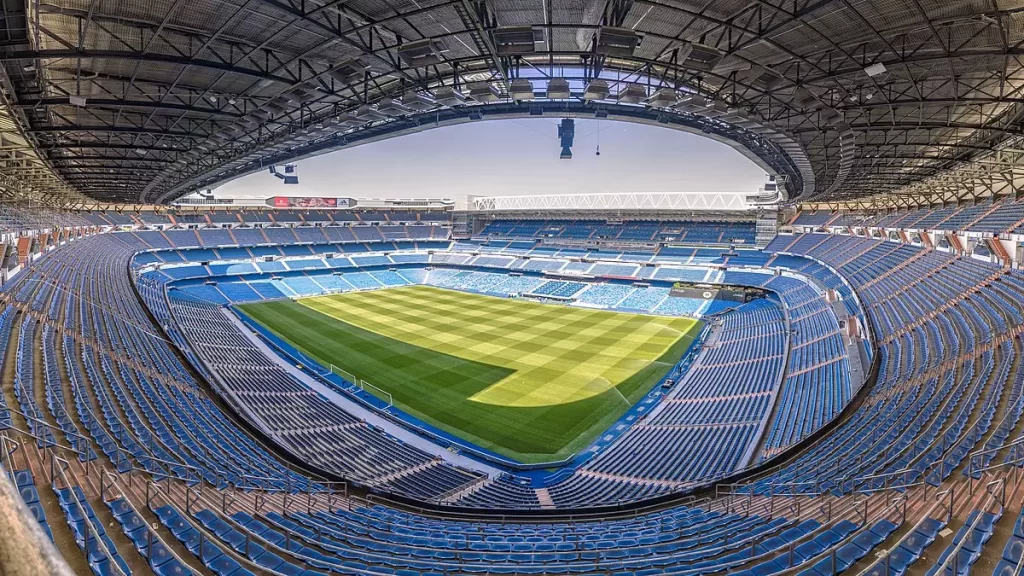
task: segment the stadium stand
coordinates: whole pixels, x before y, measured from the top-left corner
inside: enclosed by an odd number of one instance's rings
[[[857,1],[674,0],[672,2],[6,2],[0,172],[0,575],[495,576],[497,573],[583,576],[1020,576],[1024,572],[1024,148],[1021,1]],[[301,196],[316,176],[295,163],[369,143],[362,149],[378,155],[390,138],[420,138],[421,149],[459,161],[457,170],[431,162],[425,171],[392,154],[385,175],[373,163],[333,165],[328,197]],[[466,134],[516,122],[536,125],[495,164],[423,141],[436,129]],[[608,128],[630,121],[639,130],[684,131],[683,138],[710,140],[697,148],[623,140],[635,131]],[[768,175],[762,185],[725,192],[746,172],[710,159],[719,150]],[[250,174],[280,187],[260,196],[237,178]],[[494,139],[459,143],[498,151]]]
[[[820,227],[824,226],[841,228],[866,227],[957,232],[973,232],[991,234],[1020,234],[1024,229],[1024,201],[1005,200],[997,203],[984,203],[976,205],[954,206],[872,214],[860,214],[820,211],[812,213],[800,212],[792,224],[798,227]]]
[[[551,282],[547,283],[531,278],[497,275],[481,272],[434,271],[431,282],[443,286],[484,293],[504,295],[510,293],[544,291],[541,286],[552,286],[553,293],[557,294],[559,289],[567,284],[572,287],[566,293],[577,293],[584,284],[578,283]],[[598,300],[622,309],[657,311],[672,313],[695,313],[700,307],[699,303],[693,304],[683,299],[669,299],[665,289],[641,289],[633,287],[616,287],[613,293],[617,294],[614,301]],[[360,289],[375,289],[386,282],[371,282],[374,273],[345,274],[346,283]],[[708,274],[707,269],[696,272],[678,268],[678,274],[668,275],[669,279],[685,278],[704,279]],[[481,257],[474,261],[476,265],[487,264],[507,267],[508,259],[496,260],[489,257]],[[796,434],[801,437],[829,419],[827,415],[807,422],[807,430]],[[363,265],[389,264],[390,260],[377,257],[364,257],[360,259]],[[589,291],[595,290],[595,294],[608,291],[604,285],[593,285],[582,291],[580,298],[585,298]],[[210,297],[208,288],[203,286],[201,294],[206,293],[206,300],[221,301],[215,297]],[[740,451],[746,451],[749,435],[746,443],[737,442]],[[764,282],[771,277],[763,276],[757,278],[757,283]],[[237,301],[237,293],[231,288],[231,300]],[[282,297],[281,292],[276,291],[268,297]],[[730,470],[736,465],[724,465],[723,470]],[[692,251],[685,254],[687,258],[692,258]],[[352,289],[341,284],[340,289]],[[247,295],[252,296],[252,292],[248,290]],[[769,383],[769,389],[775,387]],[[713,473],[721,473],[720,469]]]
[[[800,212],[798,216],[792,224],[800,226],[825,226],[834,220],[837,215],[831,212],[825,211],[818,211],[814,212]]]
[[[1024,279],[989,264],[919,247],[862,238],[815,234],[777,237],[762,257],[696,248],[661,249],[650,280],[730,283],[765,288],[773,296],[709,315],[711,339],[690,361],[671,372],[676,382],[643,417],[592,457],[538,485],[513,473],[489,474],[458,466],[351,414],[303,382],[246,336],[219,305],[256,299],[423,283],[491,294],[532,293],[573,299],[576,304],[671,314],[696,314],[701,306],[668,296],[668,289],[619,279],[639,275],[650,253],[600,252],[605,261],[582,264],[579,251],[541,251],[543,259],[522,259],[537,247],[505,244],[502,255],[460,256],[458,251],[429,254],[412,242],[334,243],[297,229],[260,237],[278,260],[254,262],[250,248],[234,252],[236,261],[218,260],[244,227],[210,234],[142,231],[94,236],[57,248],[3,288],[9,305],[0,322],[16,355],[18,409],[7,417],[33,435],[38,450],[68,445],[77,467],[99,461],[188,487],[203,482],[214,491],[196,500],[177,492],[148,499],[125,492],[107,499],[79,479],[58,483],[52,497],[66,524],[98,573],[116,573],[152,549],[152,562],[180,571],[202,566],[216,573],[307,570],[551,572],[588,570],[678,573],[724,566],[763,573],[850,566],[884,548],[892,566],[908,566],[933,547],[936,568],[955,555],[965,567],[977,562],[999,514],[972,514],[950,542],[938,544],[936,524],[918,524],[913,529],[937,541],[892,541],[905,518],[884,506],[866,518],[851,507],[831,517],[811,512],[788,515],[737,514],[729,502],[738,495],[761,498],[774,493],[832,494],[844,502],[859,491],[900,483],[940,484],[969,474],[970,452],[981,446],[995,450],[984,464],[1001,463],[1001,453],[1018,437],[1021,406],[1020,332]],[[458,509],[574,509],[673,496],[787,452],[841,415],[857,392],[837,311],[872,328],[878,345],[879,379],[846,420],[797,456],[698,508],[682,505],[621,520],[604,518],[561,524],[435,518],[382,505],[322,508],[325,482],[294,472],[273,455],[279,450],[294,455],[309,468],[354,481],[371,490]],[[252,506],[248,495],[224,507],[217,494],[236,488],[279,502],[286,491],[317,493],[315,508]],[[150,313],[203,379],[216,384],[214,398],[148,320]],[[259,432],[265,446],[242,430],[229,413],[239,414]],[[606,279],[544,279],[551,271],[593,275]],[[140,525],[145,514],[155,518],[157,529]],[[305,256],[287,256],[295,246],[306,246]]]
[[[724,316],[716,348],[700,356],[685,374],[673,374],[681,380],[662,400],[658,410],[646,416],[644,422],[631,427],[615,450],[609,450],[580,470],[568,481],[551,489],[554,502],[566,505],[585,502],[613,502],[655,494],[665,489],[705,478],[722,476],[746,464],[776,387],[780,384],[786,345],[785,326],[781,307],[766,300],[742,305],[735,313]],[[610,486],[589,481],[603,476],[633,479],[631,483],[609,492]],[[710,443],[701,437],[713,434],[717,439]]]
[[[625,221],[614,224],[602,221],[552,220],[535,221],[523,220],[496,220],[488,223],[480,233],[480,237],[592,240],[597,240],[648,243],[664,241],[710,244],[754,243],[754,228],[752,223],[677,221],[649,222],[637,221]]]

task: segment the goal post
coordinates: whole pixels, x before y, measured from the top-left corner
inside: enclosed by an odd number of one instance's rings
[[[381,396],[386,397],[388,404],[383,408],[386,410],[393,406],[393,399],[392,395],[388,392],[364,380],[360,380],[359,382],[362,389],[367,390],[365,389],[370,388],[380,393]]]
[[[333,364],[330,364],[330,370],[331,374],[337,374],[341,376],[346,380],[356,385],[360,384],[359,381],[354,375],[347,371]]]
[[[336,374],[341,376],[346,380],[356,386],[361,390],[365,391],[371,389],[379,394],[371,394],[386,401],[388,405],[384,407],[385,410],[393,406],[393,397],[389,392],[362,379],[358,378],[353,374],[331,363],[329,367],[329,374]]]

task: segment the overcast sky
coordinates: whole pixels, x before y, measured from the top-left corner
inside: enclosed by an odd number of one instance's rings
[[[560,160],[556,118],[487,121],[435,129],[351,148],[305,160],[298,164],[300,184],[286,186],[268,172],[257,173],[231,182],[214,191],[220,197],[327,196],[366,198],[449,198],[460,201],[467,195],[508,195],[611,192],[729,192],[754,193],[765,181],[765,171],[731,148],[705,137],[665,128],[604,120],[576,120],[576,134],[572,160]]]

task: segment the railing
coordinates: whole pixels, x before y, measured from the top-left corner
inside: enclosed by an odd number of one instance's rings
[[[907,507],[905,494],[894,494],[891,499],[887,497],[881,511],[873,516],[870,511],[870,498],[859,498],[837,515],[831,503],[810,509],[813,517],[819,518],[823,525],[843,519],[852,519],[866,526],[870,521],[882,518],[892,519],[898,526],[906,521]],[[750,549],[750,557],[723,563],[721,568],[734,568],[772,557],[780,550],[758,551],[757,546],[774,535],[769,534],[742,534],[736,538],[726,535],[706,552],[710,555],[718,555],[730,551]],[[502,570],[521,568],[521,565],[500,563],[484,564],[469,562],[458,563],[448,560],[434,561],[433,569],[446,573],[450,570],[461,571],[466,569],[483,571],[487,569]],[[599,571],[603,570],[596,560],[589,562],[582,559],[576,561],[567,561],[544,564],[543,568],[557,570],[572,567]],[[637,569],[649,566],[649,559],[645,557],[633,557],[616,562],[617,569]],[[337,529],[328,527],[322,532],[318,529],[316,539],[297,534],[298,538],[329,548],[333,545],[323,540],[325,534],[329,536]],[[799,501],[793,500],[781,512],[785,514],[792,514],[793,519],[800,517],[804,514]],[[736,511],[731,512],[749,517],[753,514],[762,514],[767,518],[775,518],[776,510],[771,512],[751,509],[740,512]],[[387,561],[391,556],[370,551],[360,553],[366,559]],[[679,552],[660,556],[659,560],[667,560],[678,555],[681,560],[689,556],[689,551]],[[853,534],[843,542],[834,544],[825,555],[834,555],[842,544],[854,539]],[[696,568],[677,573],[695,575],[700,573],[700,569]],[[789,546],[789,553],[793,554],[798,543],[794,541]],[[391,528],[385,524],[377,529],[386,532]],[[808,534],[804,539],[812,539],[816,534]]]
[[[959,574],[969,567],[959,567],[960,560],[960,553],[966,543],[970,541],[970,536],[984,518],[984,513],[988,512],[990,508],[997,510],[996,514],[1001,515],[1006,505],[1006,480],[1001,478],[986,484],[987,497],[984,505],[978,509],[975,519],[971,522],[963,536],[943,562],[935,570],[934,574],[945,574],[947,567],[952,567],[954,574]]]
[[[122,489],[117,476],[104,469],[100,476],[100,498],[104,503],[115,500],[109,497],[112,491],[116,491],[120,498],[140,520],[144,520],[145,517]],[[153,526],[144,521],[140,524],[146,529],[146,551],[152,551],[154,543],[163,542]],[[183,566],[190,567],[190,563],[177,554],[172,547],[164,545],[165,549]],[[155,568],[152,563],[153,559],[152,555],[147,552],[145,556],[150,567]],[[147,481],[147,490],[152,483]]]
[[[689,490],[692,488],[688,488],[685,490]],[[120,454],[121,454],[119,451],[119,457],[120,459]],[[147,462],[151,460],[147,459]]]
[[[11,568],[16,568],[16,574],[46,574],[54,576],[73,576],[73,573],[52,542],[46,536],[24,502],[17,488],[6,474],[14,472],[11,454],[20,447],[18,443],[4,435],[0,435],[0,450],[4,465],[0,469],[0,537],[0,571],[6,573]]]
[[[955,498],[955,490],[951,488],[938,494],[936,500],[929,509],[910,530],[912,533],[922,526],[926,519],[933,517],[936,511],[942,510],[947,524],[954,514]],[[890,555],[902,544],[902,539],[890,548],[883,551],[881,560],[877,562],[873,562],[857,576],[867,576],[872,572],[874,567],[878,562],[882,562],[885,568],[885,574],[888,574],[890,569]]]
[[[836,521],[833,512],[833,503],[839,500],[820,501],[816,506],[814,502],[801,503],[801,499],[789,498],[785,501],[773,498],[762,504],[763,510],[757,509],[751,502],[752,495],[748,493],[746,503],[732,496],[727,508],[729,512],[746,515],[763,514],[772,517],[779,513],[802,517],[807,509],[826,522]],[[218,508],[223,515],[229,516],[229,512],[239,501],[234,490],[219,490],[214,493],[220,502],[219,506],[214,505],[201,483],[185,486],[185,513],[190,515],[195,505],[204,502],[206,507]],[[282,514],[286,515],[293,511],[295,505],[304,506],[307,514],[321,507],[326,499],[328,511],[333,512],[332,495],[321,491],[315,493],[311,491],[305,495],[306,501],[296,500],[287,492],[279,493]],[[906,521],[908,495],[891,487],[884,495],[887,507],[882,511],[882,517],[898,518],[900,523]],[[154,499],[162,497],[177,507],[179,502],[171,496],[170,484],[165,480],[160,484],[147,480],[145,484],[147,506],[151,508]],[[851,501],[844,514],[854,514],[859,522],[866,525],[869,518],[869,494]],[[52,476],[62,478],[66,486],[79,485],[69,479],[65,472],[69,466],[68,462],[53,454],[54,447],[45,449],[51,459]],[[118,475],[102,469],[98,469],[101,476],[101,497],[105,502],[109,490],[123,479],[125,475]],[[997,481],[986,485],[991,498],[1000,498],[1000,502],[1005,501],[1005,496],[997,496],[1005,493],[1005,482]],[[935,507],[945,502],[945,498],[949,498],[948,511],[953,509],[955,491],[948,490],[939,494]],[[749,544],[753,548],[761,539],[755,536],[746,540],[734,541],[726,540],[726,544],[733,546]],[[257,495],[251,500],[254,514],[261,512],[267,500]],[[588,519],[584,514],[571,518],[570,522],[584,522],[588,520],[608,520],[604,514]],[[442,571],[454,570],[464,565],[445,561],[438,566]],[[312,566],[328,567],[316,560],[299,556],[298,559]],[[626,562],[633,567],[643,566],[644,559],[638,558]],[[492,517],[491,521],[513,521],[514,517],[496,519]],[[384,554],[369,554],[385,561],[388,556]],[[841,543],[834,546],[827,554],[833,556]],[[706,499],[698,504],[711,508],[711,502]],[[3,455],[9,463],[10,451],[5,449]],[[259,541],[260,545],[271,550],[269,543]],[[350,510],[351,500],[346,498],[346,508]],[[632,511],[629,516],[641,515],[639,511]],[[313,543],[323,539],[320,533]],[[791,554],[796,543],[789,545]],[[241,563],[248,565],[246,559],[240,558]],[[368,500],[366,505],[373,505],[372,500]],[[743,563],[749,563],[754,559],[747,559]],[[129,484],[134,474],[129,474]],[[203,528],[196,526],[203,535]],[[449,515],[444,516],[448,519],[454,519]],[[285,531],[286,537],[293,538]],[[213,541],[213,537],[203,536]],[[387,530],[385,525],[380,529]],[[1001,466],[1013,465],[1009,463]]]
[[[833,544],[824,552],[802,562],[799,566],[814,566],[819,562],[826,559],[830,561],[830,574],[838,574],[843,571],[838,568],[839,564],[837,554],[840,549],[851,542],[865,530],[869,529],[869,525],[880,521],[884,519],[892,522],[897,526],[903,526],[907,521],[907,498],[903,495],[898,495],[878,514],[873,517],[869,512],[869,504],[868,499],[864,499],[861,506],[857,506],[854,511],[855,517],[861,529],[856,531],[845,538]],[[789,566],[797,567],[798,565],[795,561],[795,553],[798,546],[797,541],[792,541],[784,553],[788,556]]]
[[[44,453],[44,457],[49,456],[50,483],[55,493],[61,483],[72,498],[72,504],[82,516],[83,534],[83,541],[82,549],[91,555],[93,550],[93,542],[106,557],[108,566],[112,568],[117,575],[129,576],[128,572],[121,567],[115,560],[117,553],[116,549],[112,551],[96,529],[93,521],[100,522],[96,518],[91,519],[87,507],[87,501],[84,505],[82,500],[75,491],[74,487],[80,487],[81,483],[76,478],[73,483],[68,476],[74,477],[73,472],[69,470],[70,466],[69,462],[49,450]]]
[[[173,475],[160,475],[144,468],[132,466],[126,471],[112,471],[87,461],[81,464],[87,477],[95,472],[98,476],[100,499],[106,503],[112,490],[116,490],[139,516],[143,518],[122,487],[122,481],[131,489],[138,487],[141,475],[148,505],[160,493],[170,504],[178,505],[172,498],[172,481],[182,481],[186,496],[186,505],[197,502],[193,495],[202,495],[204,483],[201,476],[190,478]],[[329,511],[348,506],[349,497],[345,483],[306,483],[306,492],[298,492],[289,481],[286,491],[270,486],[281,482],[282,478],[242,475],[241,479],[247,487],[261,485],[266,489],[263,493],[251,492],[249,488],[240,489],[252,495],[255,502],[266,502],[268,494],[280,497],[282,514],[291,510],[296,501],[305,500],[307,512],[312,512],[317,504],[325,501]],[[68,460],[58,455],[57,450],[77,453],[75,448],[58,443],[47,444],[41,449],[42,458],[47,462],[54,489],[62,486],[68,488],[82,485],[72,470]],[[11,428],[0,434],[0,455],[5,468],[14,470],[12,455],[21,445],[6,434],[13,432],[38,442],[39,437],[27,431]],[[110,559],[112,554],[89,521],[85,522],[86,550],[92,539]],[[222,499],[221,509],[226,510],[236,499],[236,486],[229,484],[224,488],[216,488]],[[71,490],[75,505],[85,519],[89,517],[77,495]],[[160,541],[159,535],[147,525],[147,542]],[[244,558],[237,558],[240,562],[258,570],[266,570]],[[26,511],[25,524],[32,524],[36,520]],[[4,499],[4,485],[0,481],[0,504]],[[64,574],[57,567],[46,574]],[[4,508],[0,507],[0,527],[4,521],[3,512]],[[187,562],[175,554],[175,558],[187,566]],[[4,538],[0,538],[0,551],[4,545]],[[20,502],[19,494],[14,489],[13,493]],[[116,573],[123,575],[119,566]],[[285,550],[280,550],[284,554],[291,554]],[[40,532],[39,536],[49,542]],[[0,532],[6,537],[9,532]],[[58,561],[60,556],[55,552]]]
[[[831,465],[823,471],[815,470],[815,480],[799,482],[778,483],[770,482],[772,490],[778,489],[785,490],[788,495],[816,496],[828,490],[821,485],[828,483],[843,487],[848,486],[866,485],[869,487],[855,489],[854,492],[865,493],[879,490],[906,489],[923,484],[925,488],[938,485],[928,481],[936,472],[939,484],[946,475],[947,469],[945,458],[980,424],[976,421],[952,440],[945,433],[941,437],[942,454],[937,460],[922,471],[909,467],[890,472],[857,476],[853,475],[844,476],[839,474],[840,466],[838,462]],[[1001,468],[1009,464],[1024,462],[1024,437],[1009,445],[972,452],[968,457],[969,474]],[[1004,449],[1010,449],[1015,461],[976,469],[975,463],[981,454],[998,452]],[[880,480],[883,485],[879,488],[870,488],[872,481]],[[922,478],[920,482],[910,480],[915,476]],[[748,486],[744,484],[733,484],[731,487]],[[857,461],[864,462],[862,455]],[[1015,467],[1013,474],[1018,473]]]
[[[984,448],[973,452],[968,455],[968,467],[966,473],[972,480],[988,471],[1007,467],[1011,468],[1015,483],[1019,483],[1023,479],[1021,468],[1024,463],[1024,436],[1009,444],[993,448]],[[1007,458],[1001,463],[985,465],[981,463],[986,455],[993,455],[992,462],[997,454],[1003,451],[1007,451]]]

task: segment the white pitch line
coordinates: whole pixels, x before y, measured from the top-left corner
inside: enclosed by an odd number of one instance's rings
[[[632,407],[632,404],[629,403],[628,399],[619,391],[617,387],[613,387],[613,388],[616,392],[629,407]]]
[[[662,329],[671,331],[680,336],[684,334],[684,332],[666,325],[661,326]]]

